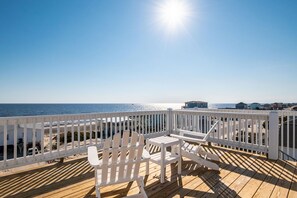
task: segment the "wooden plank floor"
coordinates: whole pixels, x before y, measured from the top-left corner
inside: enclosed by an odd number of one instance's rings
[[[178,176],[176,163],[166,166],[166,183],[160,184],[158,176],[160,171],[159,166],[150,162],[150,175],[145,177],[145,189],[149,197],[293,197],[297,197],[297,173],[296,162],[291,162],[279,160],[276,161],[268,160],[264,157],[245,153],[240,151],[216,147],[205,147],[205,149],[220,156],[220,171],[210,171],[187,159],[183,159],[182,174]],[[92,169],[88,164],[86,158],[68,160],[63,163],[59,163],[47,165],[29,170],[17,172],[0,177],[0,197],[87,197],[95,197],[94,180],[94,173]],[[101,188],[102,197],[119,197],[139,193],[135,183],[125,183]],[[145,164],[141,165],[141,174],[144,175],[145,171]],[[150,151],[158,151],[153,146]]]

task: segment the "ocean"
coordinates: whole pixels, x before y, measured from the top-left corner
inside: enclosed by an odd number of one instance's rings
[[[0,117],[24,116],[43,115],[49,115],[68,114],[91,113],[116,112],[131,112],[135,111],[158,110],[165,110],[169,108],[176,109],[180,109],[185,103],[155,103],[153,104],[0,104]],[[210,109],[230,108],[234,108],[235,104],[228,103],[230,104],[216,103],[218,104],[210,104],[208,105]]]

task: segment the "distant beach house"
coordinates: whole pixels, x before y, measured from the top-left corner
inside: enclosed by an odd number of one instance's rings
[[[267,104],[269,103],[265,104],[264,103],[263,108],[265,110],[271,110],[272,109],[271,104]]]
[[[187,109],[190,108],[208,108],[208,104],[207,102],[199,101],[187,101],[189,102],[185,102],[185,106],[182,107],[185,108]]]
[[[257,103],[253,103],[249,105],[249,108],[253,110],[258,110],[263,108],[261,104]]]
[[[272,109],[275,110],[282,110],[283,108],[283,103],[273,103],[272,105]]]
[[[236,109],[247,109],[248,106],[246,106],[248,105],[242,102],[241,102],[237,104],[236,105]]]

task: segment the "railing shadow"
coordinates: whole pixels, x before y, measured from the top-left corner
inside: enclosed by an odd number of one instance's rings
[[[74,160],[68,161],[70,162],[59,163],[40,168],[19,173],[7,176],[1,177],[0,188],[0,197],[30,197],[35,196],[56,190],[94,177],[92,168],[89,165],[85,157],[80,159]]]
[[[10,175],[0,177],[0,197],[32,197],[44,194],[67,187],[74,184],[88,180],[93,183],[94,173],[92,168],[88,163],[86,158],[81,158],[61,163],[57,163],[36,169]],[[213,196],[233,197],[238,196],[235,191],[225,184],[218,171],[211,171],[199,166],[194,162],[186,160],[182,164],[182,175],[177,175],[177,164],[171,164],[170,169],[170,175],[165,183],[161,185],[158,179],[151,179],[151,175],[144,178],[145,188],[149,196],[153,197],[161,192],[166,197],[171,197],[177,195],[181,197],[189,194],[194,197],[199,195],[204,197]],[[208,151],[219,155],[221,159],[219,165],[221,170],[225,170],[245,176],[252,177],[257,180],[275,185],[284,188],[291,188],[296,191],[296,186],[291,183],[297,180],[296,172],[297,172],[296,164],[280,160],[275,161],[267,159],[263,157],[223,148],[213,147],[205,147]],[[203,184],[207,185],[208,190],[204,191],[197,186],[189,190],[186,184],[183,180],[183,176],[194,176],[203,181]],[[132,183],[119,186],[111,192],[104,192],[102,196],[110,196],[121,197],[128,193],[132,187]],[[95,197],[95,189],[92,185],[84,197]],[[149,151],[153,152],[159,152],[158,148],[152,146]],[[238,157],[241,157],[242,164],[240,165]],[[250,164],[254,165],[247,169]]]

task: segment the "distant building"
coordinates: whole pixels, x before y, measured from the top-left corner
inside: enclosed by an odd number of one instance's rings
[[[273,103],[272,105],[272,109],[275,110],[282,110],[283,108],[283,103]]]
[[[272,109],[271,104],[264,104],[263,107],[264,110],[271,110]]]
[[[249,108],[255,110],[257,110],[262,109],[262,105],[258,103],[253,103],[249,105]]]
[[[208,104],[207,102],[199,101],[188,101],[190,102],[185,102],[185,106],[182,108],[208,108]]]
[[[236,109],[247,109],[247,104],[246,104],[242,102],[241,102],[237,104],[236,105]]]

